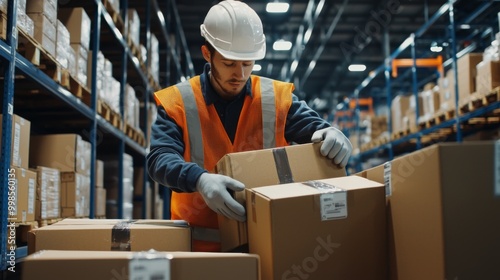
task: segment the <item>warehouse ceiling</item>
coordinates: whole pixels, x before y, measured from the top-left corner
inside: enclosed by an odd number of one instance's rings
[[[290,1],[290,10],[284,14],[271,14],[266,12],[267,1],[259,0],[246,1],[262,18],[267,41],[267,53],[265,59],[259,62],[263,70],[254,73],[267,77],[295,82],[296,94],[318,110],[328,110],[345,97],[351,97],[358,86],[366,79],[370,72],[383,64],[385,58],[396,50],[412,33],[417,31],[428,22],[447,1],[441,0],[299,0]],[[472,33],[491,38],[498,30],[498,21],[496,13],[500,10],[499,1],[468,1],[462,0],[455,3],[455,22],[460,23],[469,23],[472,27],[457,32],[459,50],[470,44]],[[176,0],[175,3],[192,60],[196,74],[201,73],[205,62],[201,54],[200,47],[203,43],[199,27],[210,7],[220,1],[194,0],[187,1]],[[446,59],[450,57],[449,22],[450,18],[447,12],[427,29],[416,41],[416,57],[435,57],[440,54]],[[370,96],[382,100],[386,96],[384,72],[380,72],[368,85],[359,92],[360,96]],[[399,91],[411,91],[412,74],[408,69],[400,69],[400,79],[393,79],[392,87],[393,95]],[[294,43],[290,51],[274,51],[271,44],[278,39],[285,39]],[[428,77],[437,73],[435,69],[428,68],[416,73],[420,84]],[[433,42],[449,44],[441,53],[430,52],[429,47]],[[353,63],[367,65],[365,72],[350,72],[347,67]],[[407,48],[397,58],[411,58],[411,48]],[[486,6],[477,16],[470,14],[481,6]],[[158,1],[163,10],[170,7],[166,1]],[[301,39],[307,37],[306,33],[310,33],[309,40]]]

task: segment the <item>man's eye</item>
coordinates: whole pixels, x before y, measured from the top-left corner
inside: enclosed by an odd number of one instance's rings
[[[234,65],[234,63],[223,63],[226,67],[230,67]]]

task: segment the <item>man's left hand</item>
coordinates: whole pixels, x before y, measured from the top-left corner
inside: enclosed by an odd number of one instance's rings
[[[334,163],[338,165],[343,169],[347,164],[352,152],[352,145],[347,137],[339,130],[333,127],[329,127],[317,131],[312,135],[311,142],[318,142],[323,141],[320,150],[321,154],[326,157],[332,159]]]

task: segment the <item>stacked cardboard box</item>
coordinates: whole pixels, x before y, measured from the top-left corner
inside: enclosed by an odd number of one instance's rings
[[[410,102],[411,96],[403,95],[397,95],[392,101],[391,105],[392,130],[394,132],[396,132],[404,130],[407,126],[404,125],[403,120],[410,105]]]
[[[500,258],[500,243],[498,239],[500,227],[497,221],[500,220],[500,185],[498,181],[498,169],[500,146],[497,142],[442,143],[405,155],[383,165],[364,171],[359,174],[369,179],[383,183],[386,185],[388,226],[390,279],[496,279],[500,273],[498,262]]]
[[[470,53],[460,57],[457,61],[458,82],[459,100],[459,104],[463,102],[463,101],[467,102],[472,94],[476,91],[476,83],[477,71],[476,67],[478,63],[482,60],[482,53]],[[452,72],[448,75],[454,75],[453,70],[449,70]],[[455,103],[453,103],[451,108],[454,108]],[[451,93],[455,92],[454,87]]]
[[[434,87],[429,89],[425,90],[420,93],[419,94],[421,98],[422,102],[422,115],[419,119],[419,122],[428,120],[434,117],[434,116],[440,109],[440,93],[437,88],[434,88]]]
[[[34,37],[42,46],[49,54],[56,58],[56,48],[57,26],[57,0],[28,0],[26,4],[26,12],[31,19],[33,20],[35,29],[34,32]]]
[[[37,180],[36,184],[35,207],[35,219],[42,224],[45,220],[61,218],[60,205],[60,171],[57,169],[47,167],[39,166],[36,168]]]
[[[122,166],[117,159],[108,159],[104,160],[104,186],[106,190],[106,217],[111,218],[118,218],[118,207],[122,207],[123,218],[129,219],[133,219],[133,197],[134,185],[133,187],[134,174],[133,157],[125,153],[123,156]],[[119,202],[118,191],[121,180],[122,187],[122,200]],[[122,175],[124,176],[120,177],[120,169],[123,169]]]
[[[385,192],[382,184],[355,176],[330,179],[246,189],[247,197],[249,252],[261,256],[262,279],[387,279]]]
[[[477,93],[481,95],[486,94],[490,92],[495,88],[500,86],[500,61],[482,61],[476,65],[477,71],[476,82],[477,90],[476,88]]]
[[[455,99],[456,101],[455,92],[455,85],[454,72],[452,68],[446,72],[445,76],[438,79],[438,84],[440,95],[440,110],[447,111],[455,108]]]
[[[301,182],[309,180],[329,178],[345,176],[345,170],[338,167],[329,159],[321,155],[319,151],[321,143],[312,144],[294,145],[282,148],[268,149],[227,154],[217,163],[216,170],[217,173],[226,175],[244,183],[246,188],[252,188],[282,183]],[[219,226],[221,234],[221,245],[223,251],[231,250],[248,242],[247,237],[247,230],[246,223],[239,223],[219,215]],[[236,199],[244,205],[245,201],[244,193],[240,192],[235,194]]]
[[[101,160],[96,160],[95,182],[95,186],[94,215],[96,217],[106,217],[106,190],[104,187],[104,162]]]
[[[419,94],[416,99],[413,94],[409,96],[409,106],[403,118],[403,130],[413,129],[417,127],[417,121],[422,115],[423,117],[423,100],[421,95]],[[417,98],[418,102],[418,110],[419,112],[417,116],[416,108],[417,104],[416,100]]]
[[[79,80],[82,85],[87,85],[87,75],[88,77],[87,68],[88,55],[90,40],[90,32],[91,22],[89,17],[84,8],[63,8],[59,10],[58,17],[61,22],[66,26],[70,34],[70,38],[71,46],[75,53],[75,61],[74,76]]]
[[[34,33],[35,29],[33,20],[26,14],[27,2],[27,0],[19,0],[17,3],[17,27],[24,31],[27,34],[32,37],[34,37]],[[7,1],[5,1],[5,7],[7,7]]]
[[[57,20],[56,25],[57,34],[56,39],[56,60],[60,63],[63,68],[68,69],[71,74],[75,74],[75,70],[70,68],[70,66],[74,67],[75,63],[74,62],[75,60],[74,55],[75,55],[74,51],[71,47],[70,42],[70,34],[68,30],[64,24],[59,20]]]
[[[61,208],[61,217],[88,217],[90,213],[90,177],[74,172],[61,172],[61,192],[60,196],[61,200],[60,204]]]
[[[387,117],[385,116],[372,116],[368,119],[370,119],[370,137],[372,140],[376,139],[385,132],[387,132]]]
[[[43,251],[27,257],[23,264],[23,280],[54,279],[65,279],[82,280],[90,279],[97,280],[120,279],[159,279],[192,280],[196,279],[239,280],[260,280],[259,256],[239,253],[213,253],[191,252],[106,252],[80,251]]]

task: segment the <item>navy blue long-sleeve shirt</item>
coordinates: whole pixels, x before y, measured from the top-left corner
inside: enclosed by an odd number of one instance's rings
[[[194,192],[196,188],[196,181],[206,170],[194,163],[186,162],[183,157],[185,145],[181,128],[167,114],[164,108],[160,106],[158,110],[157,118],[152,128],[150,152],[147,156],[148,174],[157,182],[168,187],[177,192]],[[309,143],[313,133],[317,130],[331,126],[303,101],[299,101],[298,96],[292,95],[292,104],[287,115],[285,126],[285,137],[287,142],[304,143]],[[251,80],[247,81],[246,87],[242,91],[235,99],[228,101],[221,99],[210,84],[208,73],[211,67],[207,64],[202,75],[200,75],[200,82],[202,86],[202,92],[207,106],[213,104],[229,137],[233,142],[245,95],[252,95],[251,88]]]

